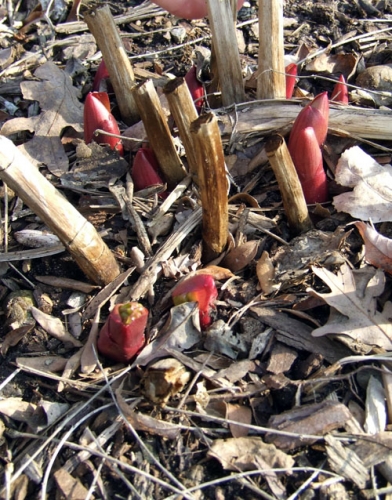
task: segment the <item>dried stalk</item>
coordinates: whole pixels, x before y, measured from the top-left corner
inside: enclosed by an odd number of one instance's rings
[[[259,0],[259,47],[258,60],[257,83],[257,97],[260,99],[267,99],[284,98],[286,94],[286,88],[284,70],[284,45],[283,22],[283,7],[282,0]]]
[[[231,2],[230,0],[222,0],[217,2],[216,0],[207,0],[210,26],[211,26],[212,38],[222,95],[222,102],[224,106],[227,106],[245,101],[245,95],[241,67],[233,17]]]
[[[0,135],[0,178],[5,181],[58,237],[64,245],[68,249],[79,266],[92,281],[100,285],[108,284],[119,275],[120,269],[113,255],[95,229],[56,189],[16,147],[9,139]]]
[[[228,183],[223,150],[217,118],[212,112],[201,116],[191,124],[191,131],[194,145],[197,169],[197,176],[203,213],[202,224],[203,239],[206,246],[205,251],[207,259],[220,254],[226,247],[228,235]]]
[[[140,113],[150,145],[154,152],[170,189],[172,189],[186,176],[186,172],[178,155],[167,123],[167,119],[163,110],[158,96],[152,81],[148,80],[136,86],[132,91]]]
[[[195,154],[192,137],[190,130],[190,124],[199,117],[187,85],[184,78],[177,78],[169,81],[164,87],[163,91],[167,98],[171,113],[178,128],[180,137],[184,146],[189,166],[189,170],[193,177],[197,172],[197,167]]]
[[[279,186],[288,223],[293,234],[297,234],[311,229],[312,225],[299,179],[286,144],[282,136],[278,135],[274,135],[267,141],[265,149]]]
[[[266,135],[281,129],[289,129],[302,108],[296,101],[270,101],[264,102],[247,103],[237,107],[235,117],[228,112],[219,115],[219,120],[222,127],[222,136],[230,138],[234,131],[240,141],[244,135]],[[347,133],[361,138],[381,140],[390,140],[392,127],[392,112],[388,110],[371,109],[346,106],[339,106],[330,104],[329,130],[343,130]],[[246,113],[242,112],[242,108],[246,109]]]
[[[139,121],[139,113],[133,96],[130,90],[135,84],[134,72],[131,64],[128,58],[124,47],[108,5],[104,4],[86,13],[84,18],[102,53],[105,64],[108,70],[122,118],[126,124],[130,125]]]

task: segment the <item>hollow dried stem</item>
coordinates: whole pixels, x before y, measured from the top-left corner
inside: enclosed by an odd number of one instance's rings
[[[257,99],[264,99],[284,98],[286,95],[286,87],[284,69],[284,46],[283,23],[283,7],[282,0],[259,0],[259,49],[258,60],[257,83]]]
[[[197,172],[197,169],[195,153],[192,136],[190,130],[191,123],[197,119],[198,115],[193,101],[187,85],[184,78],[178,78],[169,81],[164,87],[163,91],[167,98],[171,113],[178,128],[180,137],[184,146],[189,166],[190,173],[194,176]]]
[[[228,106],[245,101],[245,95],[240,61],[236,35],[233,20],[233,14],[230,0],[222,0],[217,2],[216,0],[207,0],[209,18],[212,34],[212,38],[222,95],[222,102],[224,106]]]
[[[172,189],[186,176],[186,172],[184,168],[177,152],[167,123],[167,119],[161,105],[159,98],[152,81],[148,80],[136,86],[132,91],[140,113],[146,132],[150,146],[154,151],[166,180],[169,188]]]
[[[102,53],[118,103],[122,118],[126,124],[130,125],[139,121],[139,113],[133,96],[130,91],[135,84],[134,72],[131,64],[128,58],[124,47],[108,5],[106,4],[94,9],[85,14],[84,18]]]
[[[293,234],[297,234],[309,230],[312,226],[302,189],[300,182],[285,141],[283,137],[279,135],[274,135],[266,142],[266,152],[278,183],[280,190],[286,215],[288,220],[289,227]]]
[[[206,246],[205,253],[207,258],[221,253],[226,247],[228,235],[228,199],[227,194],[228,184],[221,138],[217,119],[212,112],[201,116],[191,124],[191,131],[194,145],[197,168],[197,176],[203,213],[202,220],[202,227],[203,239]]]
[[[17,148],[9,139],[0,136],[0,178],[8,184],[21,198],[59,238],[72,255],[79,266],[92,281],[100,285],[106,285],[113,281],[120,273],[119,267],[112,253],[94,228],[59,192]]]

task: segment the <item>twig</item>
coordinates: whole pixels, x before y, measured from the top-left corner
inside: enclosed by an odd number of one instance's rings
[[[283,98],[286,94],[286,88],[284,70],[284,46],[283,23],[283,2],[280,0],[259,0],[259,48],[258,59],[257,82],[257,95],[258,99],[266,99]]]
[[[130,91],[135,83],[134,73],[116,26],[113,19],[109,6],[105,4],[92,10],[85,15],[85,20],[99,47],[102,53],[105,64],[108,70],[122,118],[129,125],[138,121],[139,116],[133,95]]]
[[[0,136],[0,178],[5,181],[59,238],[64,245],[70,252],[77,263],[80,267],[92,281],[100,285],[110,283],[119,275],[120,269],[112,253],[94,228],[56,189],[20,151],[16,147],[7,137]]]
[[[186,176],[186,172],[184,168],[177,152],[167,123],[167,119],[163,110],[158,96],[152,81],[149,80],[134,87],[132,93],[136,102],[149,140],[150,146],[153,149],[169,187],[171,189]]]
[[[245,101],[245,95],[239,54],[231,4],[230,0],[219,1],[213,0],[207,0],[207,4],[210,24],[212,33],[213,44],[222,95],[222,102],[224,106],[227,106]]]
[[[296,235],[307,230],[311,229],[312,225],[299,179],[284,139],[279,135],[274,135],[267,141],[265,149],[279,186],[288,222],[292,233]]]

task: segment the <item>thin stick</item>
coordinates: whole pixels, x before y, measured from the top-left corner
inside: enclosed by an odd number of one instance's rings
[[[279,186],[289,226],[294,235],[309,230],[312,226],[302,189],[300,182],[285,141],[281,135],[274,135],[266,142],[266,152],[275,175]]]
[[[230,0],[207,0],[209,18],[212,34],[213,45],[215,53],[222,95],[222,102],[225,107],[236,103],[244,102],[245,97],[241,66],[233,18],[232,8]]]
[[[142,119],[151,148],[153,149],[166,180],[169,188],[172,189],[186,176],[186,172],[184,168],[177,152],[167,123],[167,119],[160,103],[159,97],[151,80],[148,80],[136,86],[132,91]]]
[[[134,73],[108,5],[106,4],[96,8],[85,14],[84,18],[102,53],[105,64],[108,70],[122,118],[126,124],[130,125],[139,121],[139,115],[133,96],[130,91],[135,84]]]
[[[197,119],[198,115],[188,87],[184,79],[185,78],[178,78],[169,81],[164,87],[163,91],[167,98],[171,113],[178,128],[180,137],[184,146],[189,166],[189,170],[193,177],[197,172],[197,167],[195,153],[190,127],[191,123]]]
[[[257,80],[257,97],[260,99],[265,99],[284,98],[286,94],[285,88],[284,61],[283,9],[282,0],[259,0],[259,46]]]
[[[214,256],[207,253],[218,255],[226,248],[228,234],[228,184],[220,132],[217,119],[213,113],[206,113],[193,122],[191,126],[196,159],[198,182],[203,213],[202,218],[202,227],[203,239],[206,246],[205,250],[207,259]]]
[[[68,249],[79,266],[92,281],[100,285],[110,283],[119,275],[120,269],[112,253],[94,228],[56,189],[18,149],[9,139],[0,135],[0,178],[5,181],[59,238],[64,245]]]

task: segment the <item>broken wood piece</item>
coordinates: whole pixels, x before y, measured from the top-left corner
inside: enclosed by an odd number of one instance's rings
[[[286,94],[286,87],[284,57],[283,11],[283,2],[280,0],[259,0],[259,48],[258,59],[257,82],[257,99],[266,99],[285,98]]]
[[[288,223],[292,233],[296,235],[307,230],[311,229],[312,225],[301,185],[294,165],[283,136],[278,135],[274,135],[266,142],[266,152],[279,186]]]
[[[245,96],[241,65],[234,24],[232,8],[230,0],[219,1],[211,0],[207,0],[207,4],[209,17],[209,22],[211,27],[213,47],[219,75],[219,79],[222,95],[222,102],[225,107],[237,103],[245,102]]]
[[[133,88],[132,92],[138,107],[146,132],[150,146],[153,149],[168,185],[169,189],[173,189],[178,183],[184,179],[186,173],[176,149],[170,132],[165,113],[162,108],[159,98],[152,81],[148,80]]]
[[[79,266],[92,281],[100,285],[108,284],[116,278],[120,272],[118,264],[110,250],[94,228],[61,194],[17,148],[9,139],[0,135],[0,178],[21,197],[21,198],[59,238],[72,255]]]
[[[133,69],[127,55],[112,15],[108,4],[104,4],[86,13],[84,19],[87,24],[90,31],[94,37],[101,52],[110,77],[122,118],[127,125],[131,125],[139,120],[139,113],[135,102],[134,97],[130,91],[135,84],[135,79]]]
[[[175,78],[167,83],[163,89],[163,91],[167,98],[171,113],[178,128],[180,137],[184,146],[189,166],[189,171],[194,178],[197,171],[197,167],[195,153],[190,127],[191,123],[198,118],[198,114],[187,84],[186,83],[184,78]]]
[[[205,251],[207,260],[220,254],[226,248],[228,235],[228,183],[220,132],[217,119],[212,112],[201,116],[191,124],[191,132],[193,139],[197,169],[197,178],[202,206],[202,228],[203,240],[206,246]]]

